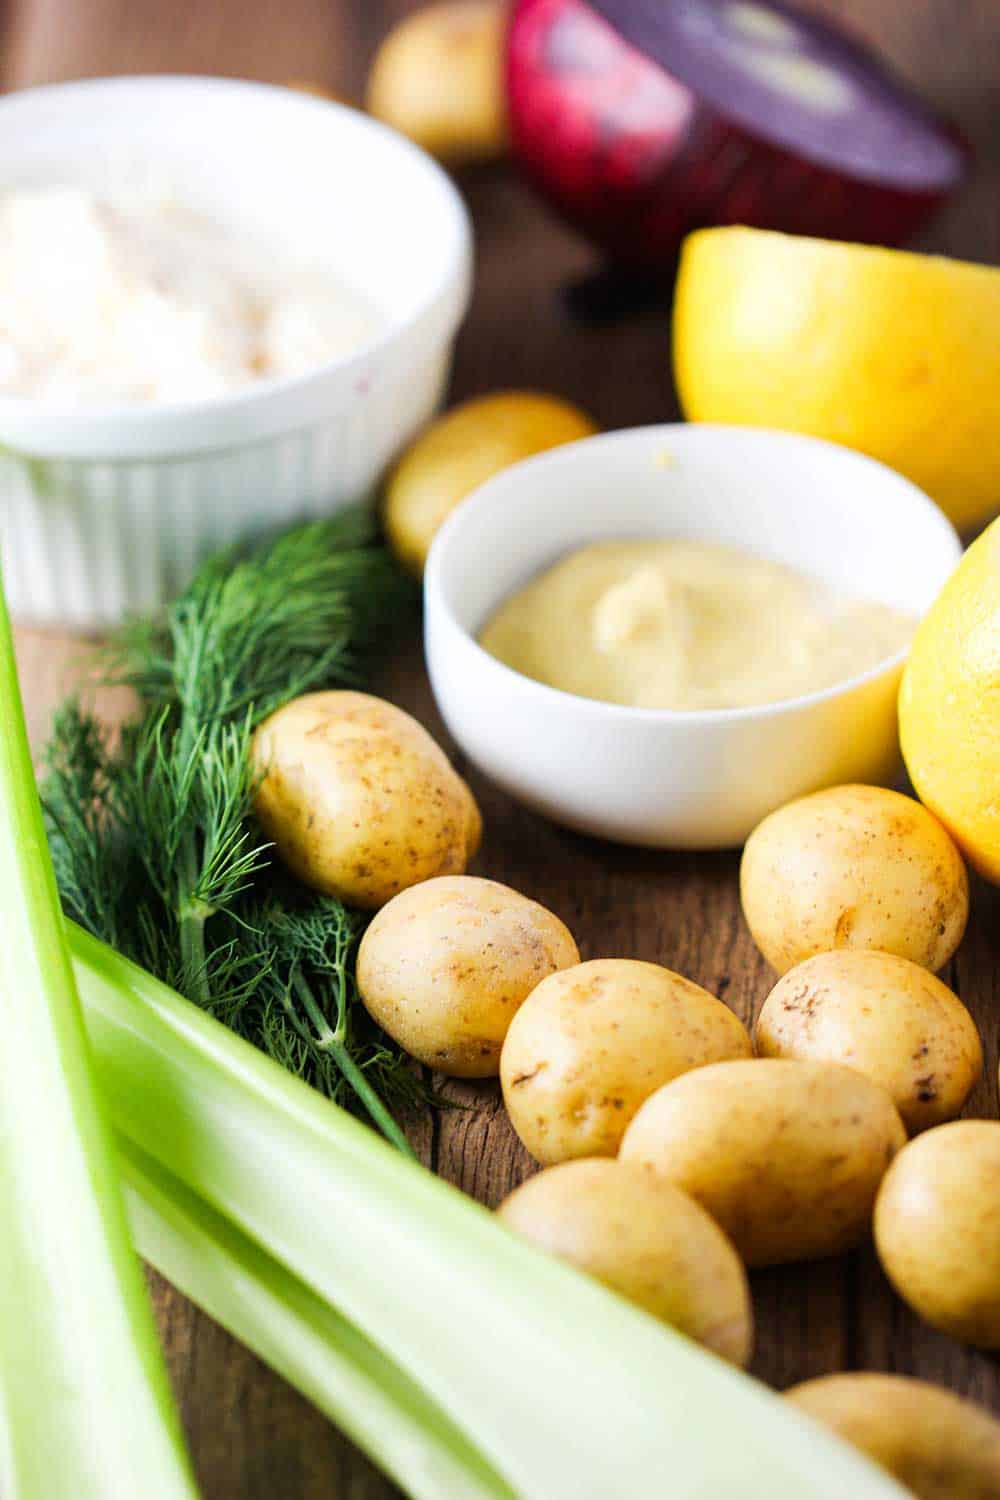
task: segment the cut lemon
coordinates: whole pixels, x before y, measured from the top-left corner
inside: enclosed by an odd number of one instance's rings
[[[971,546],[919,627],[904,674],[900,697],[900,730],[905,761],[915,788],[922,800],[945,824],[973,864],[988,879],[1000,884],[1000,519]]]
[[[781,428],[815,435],[863,451],[907,475],[931,495],[961,530],[970,528],[1000,507],[1000,270],[938,257],[741,228],[716,228],[689,235],[683,248],[675,300],[673,334],[675,377],[684,412],[690,420]]]

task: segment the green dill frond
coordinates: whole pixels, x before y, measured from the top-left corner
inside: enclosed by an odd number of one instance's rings
[[[359,687],[372,658],[415,604],[415,588],[375,539],[374,524],[366,512],[358,510],[297,527],[244,552],[227,552],[210,560],[170,608],[163,631],[131,628],[117,642],[112,661],[116,679],[130,684],[148,704],[161,704],[203,725],[249,715],[254,725],[291,697],[332,682]]]
[[[406,1057],[373,1022],[359,999],[355,974],[356,952],[368,918],[330,897],[314,897],[304,904],[271,902],[247,919],[264,947],[270,951],[274,959],[258,990],[262,1026],[273,1034],[282,1027],[296,1038],[288,1041],[296,1071],[339,1102],[354,1107],[359,1097],[365,1110],[379,1120],[372,1095],[392,1109],[408,1112],[430,1096]]]
[[[200,739],[193,788],[193,814],[203,835],[199,875],[191,899],[210,913],[232,909],[238,897],[251,887],[254,878],[270,864],[270,844],[262,840],[251,820],[255,781],[250,757],[251,727],[249,717],[241,723],[212,724]]]
[[[43,811],[58,885],[66,914],[118,947],[127,942],[122,917],[127,894],[137,875],[128,841],[121,838],[116,763],[105,728],[74,699],[57,712],[44,759]]]
[[[308,896],[277,870],[253,817],[254,776],[249,749],[255,725],[284,702],[313,688],[363,685],[369,667],[413,609],[417,592],[375,540],[373,520],[359,509],[209,559],[162,621],[129,623],[105,654],[106,680],[133,686],[141,711],[113,746],[97,721],[72,702],[57,715],[46,757],[44,803],[59,887],[67,913],[336,1100],[365,1110],[402,1149],[409,1148],[386,1107],[410,1107],[425,1095],[407,1060],[371,1023],[357,996],[353,961],[366,918],[336,902]]]

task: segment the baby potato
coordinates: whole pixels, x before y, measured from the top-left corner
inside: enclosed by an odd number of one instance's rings
[[[458,166],[501,156],[507,145],[506,114],[502,61],[507,8],[503,0],[447,0],[418,9],[404,19],[389,33],[376,54],[368,81],[366,105],[370,113],[401,132],[447,165]]]
[[[709,1215],[691,1198],[662,1179],[618,1161],[596,1157],[550,1167],[525,1182],[500,1205],[499,1216],[517,1232],[541,1248],[573,1264],[643,1309],[735,1364],[745,1365],[750,1356],[753,1332],[752,1308],[745,1270],[731,1244]]]
[[[894,1162],[884,1180],[877,1199],[874,1222],[876,1247],[886,1275],[906,1302],[929,1323],[967,1343],[990,1349],[1000,1349],[1000,1121],[962,1120],[941,1126],[912,1141]]]
[[[518,1008],[542,978],[579,961],[577,946],[564,924],[541,905],[498,882],[467,876],[434,879],[400,893],[379,912],[364,935],[357,958],[357,982],[363,1003],[380,1026],[413,1057],[449,1075],[474,1078],[496,1075],[504,1036]]]
[[[255,797],[256,817],[285,864],[306,884],[360,908],[376,909],[406,887],[442,874],[464,872],[469,854],[478,844],[481,822],[472,795],[432,737],[412,717],[383,700],[356,692],[332,691],[306,694],[277,709],[255,732],[252,751],[254,769],[260,778]]]
[[[831,788],[793,801],[764,819],[747,841],[741,867],[741,895],[746,921],[761,952],[781,975],[811,955],[837,948],[875,949],[905,957],[936,973],[954,953],[965,930],[969,907],[968,879],[960,853],[945,829],[919,802],[896,792],[873,786],[849,785]]]
[[[832,1255],[856,1245],[867,1232],[878,1185],[890,1161],[906,1140],[903,1124],[887,1092],[860,1073],[837,1065],[773,1059],[716,1063],[678,1077],[647,1099],[625,1133],[620,1158],[664,1176],[699,1201],[727,1233],[747,1265],[762,1266]]]
[[[953,992],[925,968],[897,956],[873,951],[839,949],[804,960],[780,979],[765,1002],[756,1025],[756,1049],[761,1056],[842,1063],[868,1075],[889,1092],[911,1134],[958,1116],[982,1069],[982,1050],[976,1026],[967,1009]]]
[[[517,461],[596,432],[594,424],[581,410],[555,397],[526,391],[505,391],[467,401],[441,417],[423,432],[403,455],[387,478],[383,502],[383,521],[390,544],[403,565],[420,577],[433,539],[450,513],[480,484]]]
[[[466,861],[470,864],[480,850],[483,834],[483,819],[477,803],[469,786],[461,777],[457,777],[466,812]]]
[[[879,1464],[919,1500],[995,1500],[1000,1494],[1000,1423],[980,1406],[928,1382],[896,1375],[863,1373],[837,1374],[808,1381],[785,1392],[786,1398]]]
[[[615,1155],[629,1121],[649,1095],[680,1073],[726,1058],[750,1057],[750,1039],[740,1020],[720,1001],[692,981],[656,964],[624,959],[602,959],[579,964],[547,979],[530,995],[512,1023],[501,1055],[500,1074],[505,1103],[514,1129],[531,1154],[544,1165],[578,1157]]]

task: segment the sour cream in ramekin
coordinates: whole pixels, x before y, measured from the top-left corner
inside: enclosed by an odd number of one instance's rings
[[[14,190],[0,196],[0,393],[66,403],[181,401],[216,397],[237,391],[260,379],[293,377],[352,353],[374,339],[384,321],[372,301],[325,270],[298,263],[196,211],[169,185],[151,173],[104,194],[71,184]]]
[[[168,317],[156,299],[137,298],[161,333],[147,359],[137,330],[108,363],[114,393],[91,394],[65,363],[59,393],[18,394],[0,382],[0,547],[9,606],[20,621],[100,630],[133,613],[154,614],[183,586],[206,553],[266,530],[370,500],[386,467],[438,409],[447,388],[456,333],[469,303],[472,266],[470,222],[459,193],[439,167],[411,143],[360,112],[295,91],[226,79],[157,77],[93,80],[18,91],[0,98],[0,197],[73,188],[88,202],[121,202],[131,174],[155,173],[183,205],[185,223],[208,220],[224,274],[207,295],[202,272],[193,287],[171,280]],[[226,333],[227,357],[205,359],[209,326],[220,331],[246,266],[254,285],[264,285],[264,321],[272,321],[268,358],[300,373],[265,372],[246,380],[239,336]],[[376,326],[357,346],[328,358],[330,345],[353,328],[357,294],[375,314]],[[51,331],[81,345],[81,298],[65,296],[66,316]],[[192,322],[181,339],[172,316]],[[205,393],[210,378],[230,387]],[[319,315],[313,287],[331,315]],[[143,267],[153,258],[143,242]],[[122,288],[112,277],[112,301]]]

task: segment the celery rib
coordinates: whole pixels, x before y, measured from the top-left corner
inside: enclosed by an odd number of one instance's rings
[[[119,1155],[133,1237],[137,1250],[181,1291],[305,1395],[416,1500],[517,1500],[510,1488],[424,1392],[351,1325],[263,1251],[131,1143],[119,1137]]]
[[[187,1500],[196,1495],[138,1261],[130,1243],[111,1139],[98,1099],[38,802],[14,658],[12,637],[0,579],[0,1022],[3,1038],[0,1084],[0,1403],[3,1427],[0,1488],[6,1500]]]
[[[881,1471],[750,1379],[648,1318],[587,1278],[520,1242],[483,1209],[388,1147],[369,1130],[92,936],[70,924],[70,942],[101,1083],[117,1128],[345,1317],[447,1412],[522,1500],[614,1500],[621,1495],[670,1493],[672,1500],[770,1500],[777,1494],[800,1500],[901,1500],[905,1492]]]

